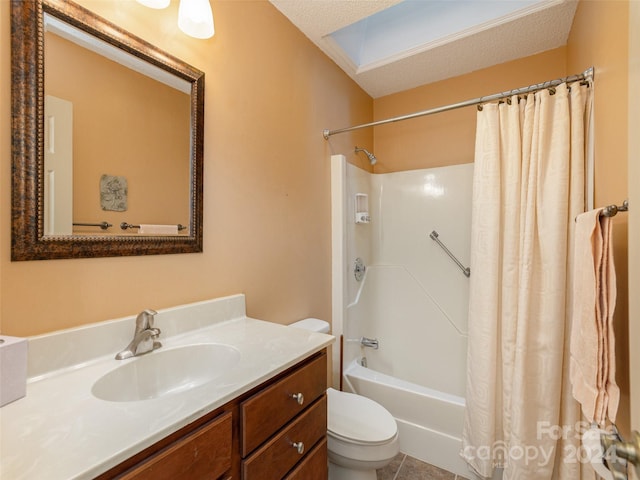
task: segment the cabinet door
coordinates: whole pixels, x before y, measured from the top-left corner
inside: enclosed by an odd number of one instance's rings
[[[231,468],[232,434],[232,412],[227,412],[170,445],[124,474],[119,478],[129,480],[176,480],[180,479],[197,480],[207,480],[216,479],[220,477]]]

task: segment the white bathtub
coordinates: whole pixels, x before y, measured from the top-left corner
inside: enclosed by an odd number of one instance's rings
[[[418,385],[363,367],[354,360],[345,367],[343,378],[344,382],[343,387],[345,391],[349,391],[371,398],[385,407],[396,419],[399,429],[401,451],[413,457],[468,478],[473,478],[465,463],[459,455],[461,448],[461,437],[465,399],[461,397],[442,392]]]

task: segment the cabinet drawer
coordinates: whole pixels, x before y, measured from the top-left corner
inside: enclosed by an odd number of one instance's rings
[[[327,420],[326,422],[327,408],[326,396],[322,396],[315,404],[311,406],[282,431],[242,462],[243,480],[280,480],[300,461],[308,448],[312,448],[318,441],[326,438]],[[304,447],[300,452],[293,443],[301,442]]]
[[[326,438],[318,443],[308,454],[305,458],[290,474],[286,476],[284,480],[327,480],[328,476],[328,465],[327,442]]]
[[[323,353],[301,368],[250,398],[241,404],[241,456],[245,457],[320,396],[326,391],[327,368],[326,352]],[[303,402],[293,397],[298,394],[303,394]]]
[[[120,477],[127,480],[143,480],[147,479],[160,480],[173,480],[183,478],[191,480],[204,479],[217,479],[231,467],[232,429],[232,413],[228,412],[214,419],[183,438],[170,445]]]

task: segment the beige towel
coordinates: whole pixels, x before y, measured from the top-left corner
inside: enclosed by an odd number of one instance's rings
[[[601,291],[603,297],[601,302],[606,308],[606,313],[603,306],[602,318],[604,323],[605,338],[604,342],[607,356],[606,360],[606,369],[608,373],[605,384],[607,402],[602,407],[602,416],[607,415],[611,422],[615,422],[620,396],[620,390],[615,380],[616,366],[615,343],[615,334],[613,326],[614,315],[617,297],[617,287],[613,253],[613,223],[610,217],[600,217],[603,242],[603,254],[601,276],[602,280]]]
[[[138,233],[145,235],[151,234],[168,235],[178,235],[178,229],[177,225],[161,225],[145,224],[141,224]]]
[[[570,347],[570,375],[573,396],[582,406],[583,413],[588,420],[603,426],[607,417],[613,422],[616,416],[619,399],[619,390],[615,381],[615,341],[612,323],[616,299],[616,281],[611,238],[612,234],[610,217],[600,216],[601,209],[583,213],[576,218],[574,261],[574,277],[573,312]]]

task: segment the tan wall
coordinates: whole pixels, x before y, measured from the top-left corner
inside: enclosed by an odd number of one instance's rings
[[[630,6],[629,33],[629,81],[628,85],[629,99],[629,113],[628,138],[629,148],[628,157],[629,175],[628,184],[630,205],[640,205],[640,185],[638,181],[640,177],[640,136],[636,134],[640,131],[640,98],[635,90],[640,83],[640,2],[631,2]],[[640,297],[636,295],[629,295],[629,343],[631,428],[640,432],[640,350],[637,342],[640,337]],[[631,208],[628,213],[629,223],[629,291],[640,292],[640,211],[636,208]]]
[[[321,130],[372,120],[372,100],[267,1],[212,1],[217,33],[211,40],[190,39],[177,29],[177,1],[173,1],[168,10],[154,11],[128,0],[110,2],[85,0],[80,3],[205,72],[204,253],[139,257],[20,262],[10,262],[10,53],[9,2],[0,1],[0,240],[1,332],[10,335],[29,335],[134,314],[145,307],[160,308],[240,292],[246,294],[248,315],[284,324],[308,316],[331,319],[330,170],[329,154],[350,150],[355,143],[372,146],[372,132],[361,132],[324,141]]]
[[[569,69],[579,69],[593,65],[595,69],[594,109],[595,133],[595,205],[619,204],[628,197],[627,129],[628,115],[628,1],[604,1],[582,0],[579,5],[567,46],[567,65]],[[626,214],[618,214],[614,221],[614,253],[618,290],[614,327],[616,331],[617,381],[621,388],[622,397],[617,424],[625,434],[629,427],[629,376],[628,323],[628,218]]]
[[[73,105],[73,176],[73,222],[92,223],[106,221],[114,225],[108,233],[121,235],[120,223],[189,224],[190,164],[190,98],[188,94],[154,80],[49,32],[45,38],[45,94],[71,101]],[[103,174],[122,176],[127,180],[128,191],[126,212],[102,211],[100,197],[100,179]],[[75,227],[74,232],[101,233],[94,227]]]
[[[460,164],[473,162],[476,120],[476,108],[468,107],[443,113],[376,127],[374,135],[375,153],[378,159],[373,171],[380,173]],[[449,79],[373,100],[375,119],[379,120],[460,102],[565,76],[566,52],[564,47]]]

